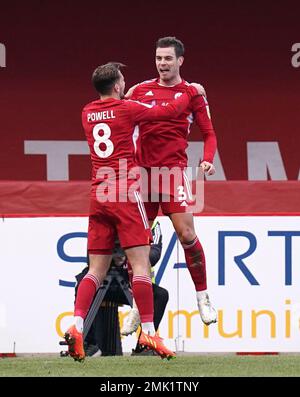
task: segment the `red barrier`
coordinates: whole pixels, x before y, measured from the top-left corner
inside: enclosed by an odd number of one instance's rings
[[[204,216],[211,215],[217,216],[240,215],[300,215],[300,183],[296,181],[274,182],[270,181],[266,182],[228,181],[226,182],[205,182],[205,204],[203,212],[199,214]],[[90,182],[78,181],[62,182],[0,181],[0,213],[1,217],[22,216],[84,216],[88,214],[89,206]]]

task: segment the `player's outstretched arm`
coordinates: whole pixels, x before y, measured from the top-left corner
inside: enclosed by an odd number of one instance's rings
[[[142,121],[147,121],[164,120],[177,117],[187,108],[190,103],[191,99],[199,95],[200,89],[198,84],[194,83],[188,87],[187,91],[178,98],[172,101],[163,107],[159,105],[155,106],[150,105],[132,101],[128,101],[133,119],[135,123]]]

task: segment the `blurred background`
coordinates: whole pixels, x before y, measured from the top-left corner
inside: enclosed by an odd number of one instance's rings
[[[205,185],[205,216],[195,218],[196,230],[207,254],[208,282],[211,299],[219,311],[219,323],[208,330],[203,326],[197,313],[192,283],[185,267],[184,256],[168,219],[160,216],[163,235],[163,251],[160,263],[156,267],[161,284],[169,290],[170,299],[161,331],[171,349],[191,351],[298,351],[300,339],[299,260],[300,170],[300,56],[299,1],[181,1],[89,1],[84,2],[31,0],[25,1],[1,1],[0,12],[0,202],[0,352],[58,352],[58,342],[69,323],[73,308],[75,276],[85,265],[87,220],[90,176],[90,161],[81,122],[81,108],[98,97],[90,82],[94,67],[109,61],[118,61],[127,64],[125,75],[127,88],[138,82],[156,77],[155,58],[155,42],[160,37],[173,35],[182,40],[186,47],[185,60],[181,70],[185,81],[201,83],[205,87],[218,140],[218,150],[215,160],[217,172]],[[202,137],[197,128],[193,128],[189,137],[188,159],[195,166],[201,161]],[[129,351],[136,341],[133,336],[123,340],[123,351]]]
[[[177,3],[169,0],[151,3],[137,0],[108,2],[100,1],[87,1],[81,4],[70,1],[22,1],[2,1],[0,12],[0,42],[6,46],[6,68],[0,68],[0,144],[2,148],[0,160],[0,178],[18,180],[47,180],[46,155],[29,153],[43,151],[28,143],[27,150],[24,141],[85,141],[80,119],[82,106],[97,97],[90,83],[91,74],[97,65],[114,60],[127,64],[126,77],[127,88],[138,82],[156,77],[155,58],[155,42],[160,36],[173,35],[182,40],[186,48],[185,60],[181,74],[188,82],[197,81],[205,86],[218,139],[218,149],[223,173],[219,170],[217,178],[231,180],[268,178],[298,180],[300,163],[297,148],[300,142],[299,126],[300,122],[300,55],[292,51],[292,45],[300,43],[299,30],[299,1],[272,1],[268,0],[247,2],[233,1],[188,1]],[[90,176],[90,165],[85,155],[70,154],[67,177],[57,170],[52,179],[88,180]],[[271,176],[254,165],[265,154],[272,165]],[[249,142],[272,142],[271,146],[246,147]],[[194,128],[189,141],[202,141],[201,135]],[[82,150],[70,146],[69,151]],[[292,65],[292,56],[298,68]],[[249,162],[252,170],[249,175]]]

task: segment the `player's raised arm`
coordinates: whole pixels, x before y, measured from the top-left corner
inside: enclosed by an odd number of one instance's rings
[[[187,108],[190,103],[191,99],[199,95],[200,89],[200,85],[193,83],[188,87],[187,91],[178,98],[170,102],[164,106],[160,106],[158,105],[154,106],[132,101],[128,102],[132,117],[134,122],[147,121],[163,120],[177,117]]]

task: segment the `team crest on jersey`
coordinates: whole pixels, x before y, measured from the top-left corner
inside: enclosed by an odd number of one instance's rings
[[[179,93],[176,93],[174,97],[175,99],[179,98],[182,94],[182,92],[177,92]]]
[[[147,96],[154,96],[153,92],[151,90],[149,91],[144,95]]]

